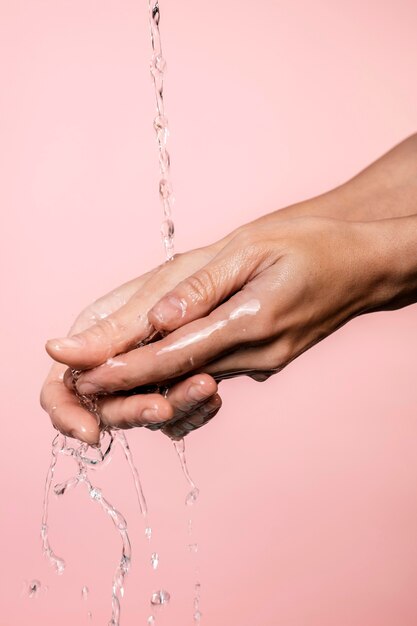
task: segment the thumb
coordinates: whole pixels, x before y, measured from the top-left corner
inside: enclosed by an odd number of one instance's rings
[[[147,319],[146,314],[140,314],[141,304],[134,296],[129,302],[113,313],[95,323],[91,326],[82,331],[64,338],[51,339],[46,344],[46,349],[49,355],[55,360],[77,369],[87,369],[98,366],[114,355],[127,351],[135,346],[149,334],[151,330]]]
[[[209,263],[181,282],[154,305],[148,314],[148,319],[151,325],[158,331],[172,331],[192,321],[207,315],[219,305],[241,289],[243,285],[253,278],[259,265],[259,254],[254,254],[254,250],[237,245],[231,242],[213,259]]]

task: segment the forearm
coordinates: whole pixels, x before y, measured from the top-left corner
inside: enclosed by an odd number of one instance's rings
[[[417,214],[417,132],[392,149],[353,178],[342,185],[324,194],[280,210],[279,214],[281,218],[288,218],[306,215],[337,218],[352,221],[368,221],[407,216]]]

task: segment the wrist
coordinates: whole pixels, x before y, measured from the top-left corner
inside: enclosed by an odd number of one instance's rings
[[[364,271],[368,276],[368,294],[366,300],[366,311],[394,310],[408,305],[417,302],[417,215],[358,224],[364,237],[363,245],[366,246],[366,254]]]

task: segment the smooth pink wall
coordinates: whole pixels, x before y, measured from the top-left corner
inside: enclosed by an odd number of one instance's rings
[[[87,625],[87,610],[93,610],[94,624],[108,623],[110,582],[120,546],[111,526],[80,491],[52,504],[52,538],[57,551],[69,561],[66,574],[60,580],[49,570],[41,554],[39,536],[43,484],[53,430],[38,404],[38,393],[49,362],[42,348],[45,338],[63,334],[81,308],[101,294],[163,260],[159,231],[161,212],[157,197],[157,158],[152,126],[154,101],[148,70],[147,2],[104,0],[0,0],[0,160],[2,368],[0,626]],[[244,379],[223,384],[224,408],[214,423],[188,439],[189,464],[202,495],[194,517],[200,546],[203,624],[209,626],[414,626],[417,622],[417,384],[417,308],[359,318],[263,385]],[[242,222],[279,207],[323,191],[345,180],[417,128],[417,7],[412,0],[330,2],[326,0],[192,2],[188,0],[161,0],[163,45],[168,62],[165,103],[172,130],[170,142],[176,198],[177,251],[210,242]],[[158,623],[175,626],[191,623],[191,564],[185,550],[186,513],[182,504],[187,489],[171,446],[160,434],[139,431],[129,437],[140,464],[161,557],[161,572],[153,579],[129,476],[120,458],[97,479],[130,519],[136,559],[127,587],[122,626],[145,624],[149,591],[160,583],[172,592],[172,603]],[[35,601],[21,595],[23,581],[38,578],[50,589]],[[88,605],[80,599],[82,585],[92,588]],[[59,475],[67,476],[71,468],[62,463]]]

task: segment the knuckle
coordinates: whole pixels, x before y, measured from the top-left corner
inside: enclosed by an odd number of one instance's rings
[[[236,236],[236,242],[239,249],[241,249],[243,254],[246,259],[256,259],[263,253],[263,249],[262,240],[259,240],[259,237],[253,232],[245,229],[239,232]]]
[[[95,324],[87,330],[87,334],[96,339],[102,339],[103,337],[110,338],[113,340],[118,338],[123,331],[123,328],[116,316],[110,316],[103,319],[101,319]]]
[[[186,291],[193,304],[198,303],[208,304],[215,297],[216,291],[216,285],[213,277],[210,271],[203,268],[197,273],[189,277],[185,282]]]

